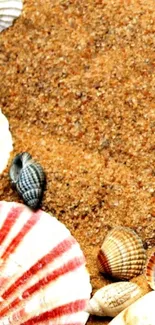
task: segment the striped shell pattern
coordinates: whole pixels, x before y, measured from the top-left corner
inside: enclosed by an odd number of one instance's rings
[[[142,273],[145,264],[146,258],[146,254],[141,240],[137,234],[131,229],[127,227],[115,227],[109,232],[105,238],[101,248],[99,251],[97,258],[97,262],[100,272],[105,273],[116,278],[121,279],[129,279]]]
[[[44,171],[42,167],[38,162],[34,161],[29,153],[25,152],[17,155],[16,156],[13,160],[10,169],[9,173],[12,184],[16,189],[19,194],[23,199],[26,204],[33,209],[37,209],[39,206],[41,202],[45,185],[45,175]]]
[[[0,0],[0,32],[4,30],[12,25],[14,20],[20,16],[23,6],[23,1],[21,0]]]
[[[147,262],[145,276],[146,274],[146,278],[148,283],[153,290],[155,290],[155,251],[154,251],[149,258]]]
[[[34,212],[24,205],[18,203],[1,201],[0,204],[0,324],[7,325],[30,325],[34,324],[45,325],[85,325],[89,315],[85,310],[87,304],[90,298],[91,288],[89,276],[85,266],[85,259],[79,245],[66,227],[55,218],[40,210]]]

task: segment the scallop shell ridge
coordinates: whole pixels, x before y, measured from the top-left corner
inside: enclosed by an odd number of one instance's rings
[[[22,204],[11,202],[0,202],[0,243],[1,247],[0,254],[0,263],[1,280],[0,293],[1,297],[0,304],[0,324],[16,325],[37,323],[42,324],[74,324],[85,325],[89,315],[85,310],[91,291],[90,278],[85,266],[85,259],[78,243],[66,227],[55,218],[40,210],[34,212]]]
[[[100,271],[108,274],[114,277],[121,279],[129,279],[140,274],[142,271],[146,260],[146,256],[144,248],[141,240],[137,234],[131,229],[126,227],[116,227],[110,231],[106,237],[100,250],[97,257],[97,263]]]
[[[21,0],[0,0],[0,32],[4,30],[12,25],[14,20],[20,16],[23,6],[23,1]]]

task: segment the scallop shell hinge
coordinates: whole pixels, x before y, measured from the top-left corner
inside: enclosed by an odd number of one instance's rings
[[[13,21],[21,15],[21,13],[23,6],[23,1],[21,0],[0,0],[0,32],[11,26],[13,23]]]
[[[78,243],[65,226],[54,217],[40,210],[33,211],[23,204],[2,201],[0,204],[0,295],[0,324],[7,325],[54,324],[60,324],[65,325],[72,324],[85,325],[89,315],[85,310],[87,304],[90,298],[91,291],[90,278],[85,265],[85,259],[82,251]]]
[[[100,272],[105,273],[116,278],[123,279],[129,279],[142,273],[146,259],[146,254],[141,240],[137,234],[131,229],[126,227],[116,227],[110,231],[106,237],[100,250],[97,257],[97,262]]]

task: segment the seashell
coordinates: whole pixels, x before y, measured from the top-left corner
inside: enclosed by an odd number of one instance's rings
[[[33,211],[24,205],[18,203],[1,201],[0,204],[0,324],[7,325],[23,325],[37,324],[52,325],[56,324],[67,325],[85,325],[89,315],[85,310],[87,304],[90,298],[91,291],[90,278],[85,266],[85,259],[78,243],[65,226],[54,217],[40,210]]]
[[[9,124],[7,119],[0,109],[0,154],[1,152],[0,161],[0,175],[7,166],[8,161],[10,156],[10,152],[13,150],[13,146],[12,143],[13,143],[11,134],[9,130]]]
[[[4,30],[12,25],[14,20],[20,16],[23,6],[23,1],[21,0],[0,0],[0,32]]]
[[[146,267],[146,271],[145,274],[147,281],[151,288],[155,290],[155,252],[153,252],[148,260]]]
[[[140,287],[135,283],[129,282],[116,282],[118,283],[113,283],[106,286],[98,290],[90,300],[88,305],[87,310],[90,314],[100,316],[108,316],[113,317],[120,313],[123,310],[130,305],[135,301],[142,295],[142,291]]]
[[[151,291],[144,296],[139,299],[123,311],[112,320],[109,324],[110,325],[154,325],[155,323],[154,303],[155,301],[155,291]]]
[[[116,227],[110,231],[106,237],[100,250],[97,257],[97,262],[100,272],[105,273],[119,279],[129,279],[140,274],[142,271],[146,260],[146,256],[141,239],[139,237],[134,231],[129,228],[125,227]]]
[[[45,175],[44,171],[42,167],[39,163],[34,161],[29,153],[25,152],[17,155],[16,156],[13,160],[10,169],[9,173],[12,185],[14,186],[19,194],[23,199],[26,204],[33,209],[37,209],[39,206],[41,202],[45,185]]]

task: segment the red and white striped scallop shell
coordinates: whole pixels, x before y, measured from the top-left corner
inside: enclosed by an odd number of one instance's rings
[[[36,324],[53,325],[85,325],[89,315],[85,310],[87,304],[90,297],[91,289],[89,275],[85,266],[85,259],[79,245],[66,227],[55,218],[40,210],[34,212],[24,205],[18,203],[1,201],[0,204],[0,325],[15,325],[19,324],[26,325]]]

